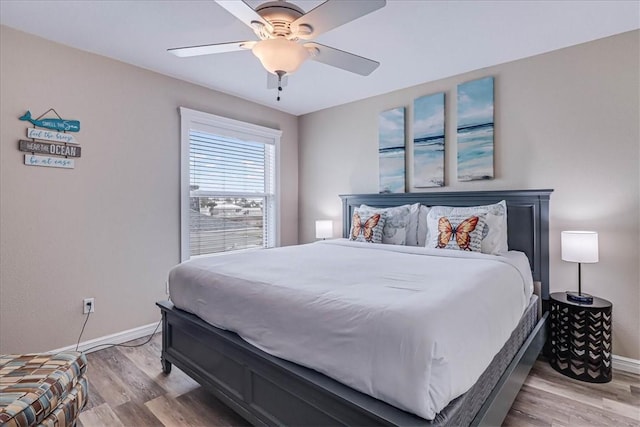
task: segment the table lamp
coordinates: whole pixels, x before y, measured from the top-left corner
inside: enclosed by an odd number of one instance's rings
[[[316,220],[316,239],[324,239],[333,237],[333,220]]]
[[[582,293],[581,288],[581,263],[594,263],[598,262],[598,236],[597,232],[589,231],[561,231],[561,254],[562,260],[570,262],[578,262],[578,292],[566,292],[567,296],[567,300],[585,304],[593,304],[593,298],[591,295]]]

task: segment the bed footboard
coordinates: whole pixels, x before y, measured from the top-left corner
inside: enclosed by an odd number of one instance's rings
[[[448,423],[431,422],[352,389],[315,371],[269,355],[245,342],[236,334],[213,327],[196,316],[176,308],[168,301],[157,302],[162,312],[163,326],[163,345],[161,359],[163,371],[168,374],[174,364],[252,424],[256,426],[270,425],[341,426],[367,425],[386,426],[425,426],[444,425]],[[503,420],[538,354],[546,337],[545,320],[544,316],[529,336],[470,425],[499,425]]]

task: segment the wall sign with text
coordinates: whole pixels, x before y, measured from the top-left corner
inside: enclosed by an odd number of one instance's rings
[[[71,169],[75,167],[75,158],[81,158],[81,148],[78,141],[69,132],[79,132],[81,123],[77,120],[64,119],[52,108],[43,114],[33,119],[29,110],[18,119],[29,122],[35,127],[27,129],[27,136],[30,140],[19,140],[18,150],[31,154],[25,154],[24,165]],[[56,118],[49,118],[43,117],[52,111]]]

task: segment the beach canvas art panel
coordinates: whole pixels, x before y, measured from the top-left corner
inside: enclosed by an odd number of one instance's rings
[[[379,118],[379,193],[401,193],[405,192],[405,107],[400,107],[380,113]]]
[[[413,139],[413,160],[414,164],[413,173],[413,187],[435,187],[444,186],[444,160],[445,138],[445,93],[439,93],[433,95],[425,96],[414,100]]]
[[[487,180],[494,178],[494,77],[489,77],[469,82],[458,85],[457,102],[458,106],[457,143],[457,172],[459,181]]]

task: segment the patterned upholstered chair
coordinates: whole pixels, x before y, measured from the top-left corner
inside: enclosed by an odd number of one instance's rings
[[[74,426],[80,412],[87,402],[88,383],[85,375],[87,364],[84,354],[77,352],[64,352],[55,354],[0,355],[0,427],[45,426]]]

